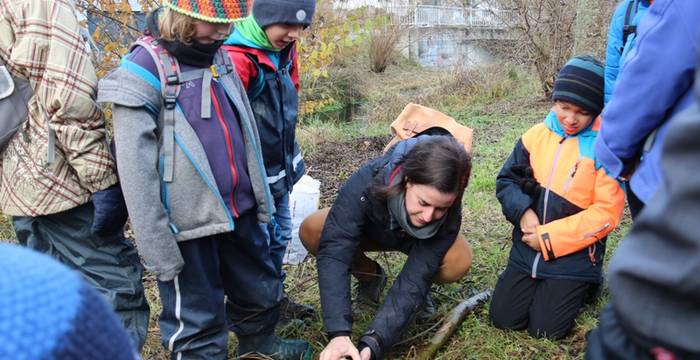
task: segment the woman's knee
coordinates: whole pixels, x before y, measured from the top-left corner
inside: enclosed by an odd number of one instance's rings
[[[330,210],[330,208],[324,208],[313,213],[303,220],[299,228],[299,236],[302,243],[307,250],[313,255],[317,254],[320,242],[322,231],[327,217]]]
[[[456,240],[444,256],[443,261],[436,279],[436,283],[449,283],[456,282],[465,276],[471,267],[472,259],[472,250],[470,244],[462,234],[459,234]]]

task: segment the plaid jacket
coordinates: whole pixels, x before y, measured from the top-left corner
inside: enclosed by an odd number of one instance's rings
[[[106,188],[116,182],[115,167],[106,139],[103,115],[95,101],[97,81],[92,63],[80,35],[73,0],[0,0],[0,54],[14,76],[29,79],[35,93],[29,103],[29,118],[23,131],[14,138],[0,157],[0,205],[4,214],[19,216],[35,216],[54,213],[70,209],[89,201],[91,193]],[[49,124],[56,134],[55,161],[48,165],[47,158]]]

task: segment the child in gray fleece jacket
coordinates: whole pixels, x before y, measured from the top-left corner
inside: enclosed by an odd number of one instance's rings
[[[274,334],[282,292],[281,282],[270,256],[268,236],[258,222],[269,222],[272,211],[269,188],[265,182],[259,138],[251,110],[240,81],[220,46],[231,31],[233,21],[245,15],[250,4],[210,0],[198,2],[198,7],[180,6],[181,1],[167,1],[165,7],[149,15],[147,35],[138,40],[123,60],[121,66],[100,82],[99,101],[113,103],[113,117],[119,174],[138,247],[148,269],[156,274],[163,308],[159,321],[163,345],[177,358],[227,359],[228,328],[236,333],[239,340],[238,353],[256,353],[278,359],[311,358],[311,348],[307,342],[282,340]]]

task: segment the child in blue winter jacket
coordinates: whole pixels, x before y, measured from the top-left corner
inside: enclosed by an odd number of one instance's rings
[[[238,24],[223,47],[228,53],[247,92],[261,139],[267,182],[270,186],[276,209],[274,216],[279,227],[270,231],[271,242],[270,247],[271,256],[280,277],[284,282],[283,258],[292,236],[292,223],[289,196],[294,185],[306,172],[300,149],[295,137],[295,130],[298,114],[299,69],[297,42],[303,30],[311,24],[315,8],[315,0],[255,0],[252,15]],[[312,307],[291,302],[285,294],[282,303],[282,316],[287,319],[311,317],[314,312]]]
[[[282,340],[274,334],[282,292],[280,278],[270,255],[268,235],[259,224],[270,222],[272,211],[270,191],[264,177],[260,140],[251,109],[232,64],[220,46],[230,34],[233,22],[247,15],[250,4],[245,1],[200,0],[196,1],[172,0],[148,17],[146,35],[138,40],[122,61],[121,66],[100,83],[100,101],[114,103],[113,116],[119,172],[138,247],[148,269],[156,274],[163,308],[159,321],[163,345],[178,359],[227,359],[228,329],[238,336],[238,354],[254,353],[275,359],[311,359],[312,352],[308,342]]]

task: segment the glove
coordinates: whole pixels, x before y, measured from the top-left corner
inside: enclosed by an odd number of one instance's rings
[[[128,217],[128,214],[121,187],[118,183],[106,189],[96,192],[92,194],[92,200],[94,207],[94,213],[93,222],[91,226],[91,233],[98,236],[103,237],[115,234],[123,229]]]
[[[517,181],[518,181],[521,189],[524,194],[528,195],[533,198],[537,198],[539,195],[542,188],[535,178],[532,168],[527,165],[523,165],[517,164],[512,166],[511,166],[510,170],[518,177]]]

